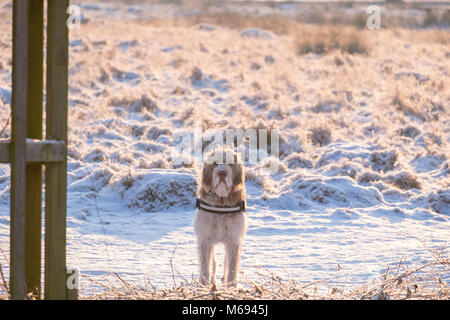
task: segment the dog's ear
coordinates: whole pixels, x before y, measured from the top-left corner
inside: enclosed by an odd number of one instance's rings
[[[212,182],[212,177],[213,165],[210,165],[205,163],[202,170],[202,180],[201,182],[204,187],[209,190],[211,188]]]
[[[237,163],[233,165],[233,186],[237,186],[243,183],[244,181],[244,173],[242,164],[238,163]]]

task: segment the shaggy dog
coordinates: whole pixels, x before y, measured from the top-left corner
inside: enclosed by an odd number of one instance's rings
[[[239,269],[242,244],[247,228],[245,209],[245,189],[244,182],[245,178],[243,164],[239,156],[234,152],[228,149],[220,149],[212,152],[207,156],[202,169],[198,192],[198,201],[214,208],[219,208],[220,212],[213,212],[199,208],[194,219],[194,229],[197,236],[200,271],[200,280],[202,284],[215,283],[215,276],[216,266],[214,249],[215,245],[220,243],[224,244],[225,250],[224,273],[223,282],[235,286]],[[242,209],[235,213],[226,212],[229,208],[238,206],[242,205]]]

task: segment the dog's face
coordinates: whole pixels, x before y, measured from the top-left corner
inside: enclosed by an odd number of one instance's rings
[[[214,192],[218,197],[223,198],[228,197],[229,193],[239,187],[244,183],[244,173],[242,161],[236,153],[230,150],[225,149],[221,150],[217,150],[213,151],[207,156],[203,166],[201,183],[206,192]]]

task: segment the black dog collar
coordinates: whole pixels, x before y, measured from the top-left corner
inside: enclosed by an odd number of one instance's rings
[[[196,208],[198,208],[211,213],[220,214],[228,214],[241,213],[246,211],[245,202],[246,201],[243,201],[239,202],[236,206],[228,207],[221,207],[213,206],[202,200],[197,198],[196,203]]]

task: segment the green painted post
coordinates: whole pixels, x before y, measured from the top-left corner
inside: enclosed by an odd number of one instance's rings
[[[67,186],[67,154],[63,162],[53,163],[46,163],[45,176],[46,185],[45,196],[46,205],[45,213],[45,299],[67,299],[66,272],[66,208]],[[47,84],[46,121],[46,138],[65,141],[67,145],[67,110],[68,88],[68,29],[66,25],[69,0],[48,0],[47,51]]]
[[[42,167],[41,163],[27,163],[26,168],[26,200],[25,269],[26,291],[32,293],[35,297],[40,298],[41,290],[41,230],[42,208]],[[29,0],[28,49],[28,83],[27,106],[27,137],[34,139],[42,139],[42,112],[43,90],[43,0]]]
[[[26,294],[25,275],[25,225],[26,209],[25,204],[26,182],[26,138],[27,120],[26,116],[27,104],[28,50],[28,22],[29,4],[28,0],[13,0],[13,46],[12,69],[12,139],[10,147],[11,167],[11,197],[10,252],[10,293],[12,299],[24,299]]]

